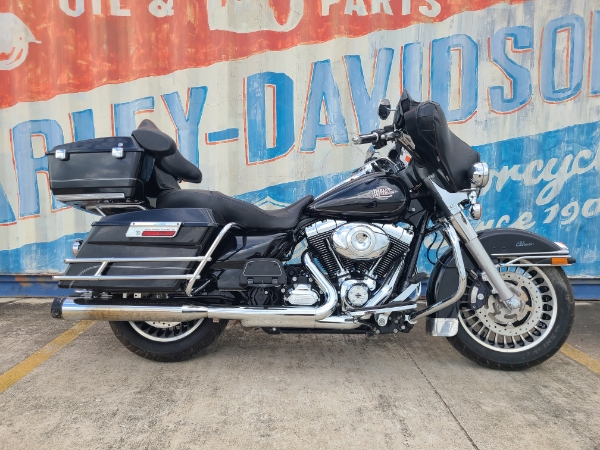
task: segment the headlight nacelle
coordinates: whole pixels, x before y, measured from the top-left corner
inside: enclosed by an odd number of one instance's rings
[[[469,176],[472,186],[478,188],[482,188],[486,186],[489,181],[489,168],[487,164],[482,162],[478,162],[473,165],[469,172]]]

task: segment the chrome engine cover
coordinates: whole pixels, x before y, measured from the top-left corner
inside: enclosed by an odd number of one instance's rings
[[[295,289],[289,291],[287,296],[285,298],[286,303],[296,306],[310,306],[314,305],[318,302],[319,298],[319,294],[313,290],[312,290],[310,285],[304,284],[299,284],[293,288]]]
[[[345,224],[335,229],[331,237],[335,251],[346,258],[354,260],[369,260],[377,258],[385,254],[389,247],[390,241],[386,233],[381,229],[375,226],[365,223],[354,222]]]
[[[366,277],[362,280],[352,279],[346,280],[341,284],[340,291],[340,295],[342,299],[347,306],[356,308],[364,306],[370,298],[370,291],[373,291],[376,287],[375,281],[370,278]]]

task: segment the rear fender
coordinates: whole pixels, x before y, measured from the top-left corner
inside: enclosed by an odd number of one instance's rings
[[[479,240],[496,265],[499,258],[509,258],[516,266],[523,260],[534,262],[540,266],[565,266],[574,264],[576,260],[570,255],[567,247],[562,244],[553,242],[539,235],[528,231],[508,228],[497,228],[478,233]],[[447,298],[456,292],[458,285],[458,271],[455,266],[454,257],[452,251],[448,249],[439,260],[432,271],[427,288],[426,298],[428,306],[442,299]],[[447,307],[429,317],[442,319],[449,318],[457,318],[458,302]],[[463,260],[468,274],[470,270],[476,270],[478,266],[466,248],[461,244]]]

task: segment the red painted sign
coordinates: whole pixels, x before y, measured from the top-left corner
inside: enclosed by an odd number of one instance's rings
[[[392,30],[418,23],[442,21],[462,11],[484,9],[494,5],[523,3],[527,0],[224,0],[59,0],[39,2],[20,2],[16,0],[0,0],[0,108],[6,108],[20,102],[47,100],[60,94],[87,91],[102,85],[120,83],[151,76],[164,75],[182,69],[208,66],[217,62],[244,58],[258,53],[288,49],[298,45],[326,42],[337,37],[360,37],[377,30]]]

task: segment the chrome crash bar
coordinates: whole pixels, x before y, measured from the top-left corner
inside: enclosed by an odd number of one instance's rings
[[[431,305],[424,309],[412,313],[409,318],[409,323],[414,324],[421,318],[432,314],[454,303],[460,299],[464,293],[467,285],[467,275],[462,256],[462,252],[460,246],[460,241],[456,232],[452,226],[448,222],[444,220],[443,225],[442,232],[446,241],[449,243],[452,249],[458,272],[459,284],[456,292],[448,298]]]
[[[191,296],[194,283],[199,278],[202,271],[208,262],[212,260],[211,256],[221,241],[233,227],[239,227],[236,223],[232,222],[227,224],[219,233],[204,256],[192,257],[163,257],[141,258],[86,258],[66,259],[65,264],[101,264],[94,275],[86,276],[54,276],[53,279],[59,281],[100,281],[149,280],[184,280],[188,281],[187,286],[185,291],[186,295]],[[172,275],[143,275],[117,276],[103,275],[111,264],[120,263],[140,263],[142,262],[197,262],[199,263],[192,274]]]

